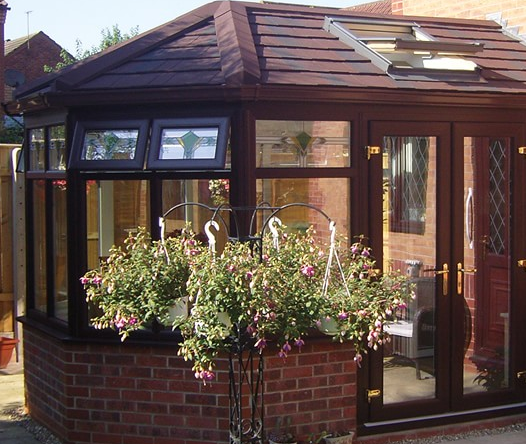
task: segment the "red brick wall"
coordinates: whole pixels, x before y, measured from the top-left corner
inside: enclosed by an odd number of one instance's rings
[[[24,44],[8,54],[5,58],[5,68],[18,70],[24,74],[26,82],[27,83],[45,75],[44,68],[45,65],[54,67],[58,62],[62,61],[60,54],[62,48],[45,34],[40,32],[30,39],[29,46]],[[6,101],[12,100],[12,88],[6,86],[5,97]]]
[[[447,17],[473,19],[485,19],[488,14],[502,13],[502,19],[507,21],[507,26],[519,26],[519,34],[526,34],[526,8],[522,0],[417,0],[393,0],[393,14],[398,14],[437,17]]]
[[[49,428],[67,444],[188,444],[228,442],[228,378],[226,360],[221,362],[218,370],[217,381],[205,386],[195,380],[190,365],[177,356],[175,347],[168,345],[142,346],[127,343],[114,345],[71,343],[65,344],[25,325],[24,329],[26,392],[28,409],[32,417]],[[275,356],[268,356],[265,361],[265,386],[266,428],[270,431],[278,416],[291,416],[298,437],[304,440],[309,433],[332,429],[356,429],[356,370],[349,346],[332,343],[328,338],[307,342],[301,353],[290,354],[286,362]]]

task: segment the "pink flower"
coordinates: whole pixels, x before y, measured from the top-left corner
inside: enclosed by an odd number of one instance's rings
[[[301,347],[305,345],[305,343],[303,339],[299,338],[294,342],[294,345],[300,349],[301,349]]]
[[[121,329],[126,325],[126,321],[125,318],[121,318],[123,317],[117,319],[116,318],[114,323],[116,328]]]
[[[315,270],[313,266],[311,265],[303,265],[302,264],[301,269],[302,274],[308,277],[313,277],[315,273]]]
[[[92,281],[92,283],[93,283],[97,285],[101,284],[102,282],[102,278],[99,276],[95,276]]]
[[[246,278],[249,280],[251,280],[253,276],[253,273],[250,271],[249,270],[246,274]]]
[[[361,368],[361,363],[363,359],[362,355],[358,353],[355,354],[354,360],[358,367]]]
[[[90,283],[90,279],[86,277],[82,277],[81,276],[80,281],[83,285],[86,285]]]
[[[195,373],[195,375],[196,379],[200,379],[204,381],[206,385],[207,380],[208,381],[212,381],[215,377],[215,375],[213,372],[206,370],[202,370],[200,371]]]
[[[345,312],[340,312],[338,315],[338,319],[343,321],[344,320],[348,319],[348,314]]]
[[[369,257],[370,255],[370,254],[369,250],[365,249],[364,249],[361,254],[362,254],[363,257]]]
[[[286,341],[284,345],[282,347],[283,352],[288,353],[290,352],[292,348],[288,341]]]
[[[267,342],[265,338],[261,338],[255,343],[255,347],[261,350],[265,348],[267,346]]]

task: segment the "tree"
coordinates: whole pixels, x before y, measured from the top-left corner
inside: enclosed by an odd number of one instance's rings
[[[44,72],[55,72],[77,61],[81,60],[98,53],[110,47],[127,40],[139,34],[139,28],[138,26],[131,28],[128,33],[124,33],[119,29],[118,25],[113,25],[112,28],[105,28],[101,30],[102,39],[98,46],[94,46],[88,50],[83,50],[81,41],[77,38],[76,43],[76,54],[74,57],[64,49],[61,50],[60,56],[62,60],[53,67],[46,65],[44,67]]]

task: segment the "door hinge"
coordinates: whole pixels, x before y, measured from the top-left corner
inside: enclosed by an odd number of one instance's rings
[[[379,389],[372,389],[374,390],[367,389],[366,391],[368,404],[369,403],[371,403],[372,399],[375,398],[380,397],[381,395],[381,390]]]
[[[520,259],[522,260],[518,260],[517,264],[518,266],[518,267],[526,269],[526,259]]]
[[[526,155],[526,146],[521,146],[523,147],[518,147],[518,153],[522,155]]]
[[[373,155],[377,155],[381,153],[381,148],[378,146],[366,146],[365,149],[365,153],[368,160],[370,160],[371,156]]]

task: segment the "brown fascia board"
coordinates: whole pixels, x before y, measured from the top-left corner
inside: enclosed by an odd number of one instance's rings
[[[217,10],[214,16],[219,51],[221,56],[221,65],[228,86],[239,86],[245,84],[254,84],[260,82],[261,75],[258,58],[251,29],[249,24],[245,5],[237,2],[224,1]]]
[[[65,91],[70,90],[95,77],[101,73],[111,69],[134,57],[136,57],[155,46],[161,45],[165,41],[174,38],[175,35],[212,17],[217,9],[221,5],[222,1],[215,1],[190,12],[174,20],[107,49],[100,53],[78,62],[66,68],[65,72],[59,75],[52,89],[56,91]],[[36,86],[30,91],[21,91],[20,95],[38,90]]]
[[[199,102],[208,105],[215,103],[246,103],[276,102],[311,103],[318,102],[340,104],[376,104],[384,106],[407,105],[419,105],[428,106],[437,105],[462,107],[511,108],[526,110],[526,92],[506,92],[502,90],[486,92],[471,92],[424,90],[413,90],[402,88],[395,90],[387,90],[382,88],[301,86],[297,85],[277,85],[271,86],[245,85],[240,87],[230,87],[226,86],[204,88],[200,87],[182,88],[176,91],[170,88],[156,89],[145,88],[131,91],[96,91],[79,94],[78,92],[50,93],[42,97],[34,97],[32,101],[26,100],[22,109],[26,112],[40,110],[50,106],[66,108],[96,105],[128,106],[132,104],[174,104],[183,105],[187,103],[195,104]]]

